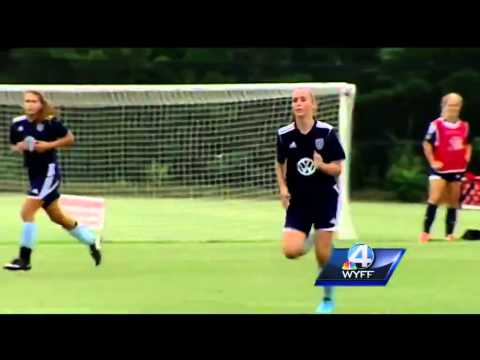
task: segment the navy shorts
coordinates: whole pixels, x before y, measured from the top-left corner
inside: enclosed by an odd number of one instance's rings
[[[287,208],[284,229],[294,229],[303,232],[308,236],[313,225],[315,230],[336,231],[337,225],[337,220],[339,205],[339,197],[338,192],[334,191],[316,202],[297,201],[292,197],[289,207]]]
[[[33,174],[29,173],[30,188],[27,194],[29,198],[33,198],[43,200],[43,204],[42,207],[46,209],[56,200],[60,197],[59,190],[61,179],[61,177],[58,165],[54,163],[50,163],[46,171],[40,174]]]
[[[434,170],[430,168],[429,171],[429,178],[430,180],[437,179],[442,179],[448,182],[450,182],[461,181],[465,173],[465,172],[442,173],[439,173]]]

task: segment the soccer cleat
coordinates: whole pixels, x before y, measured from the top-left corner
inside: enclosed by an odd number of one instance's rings
[[[332,298],[324,297],[321,303],[317,307],[315,312],[318,314],[328,314],[332,313],[335,307],[335,304],[333,299]]]
[[[450,234],[446,236],[446,240],[449,241],[454,241],[458,239],[452,234]]]
[[[99,236],[97,236],[94,244],[90,245],[90,253],[92,257],[94,260],[96,266],[100,265],[102,258],[100,250],[101,248],[101,237]]]
[[[420,234],[419,241],[420,243],[424,244],[428,243],[428,242],[430,239],[430,234],[425,232],[423,232]]]
[[[4,265],[4,269],[14,271],[21,270],[26,271],[31,270],[31,265],[18,257],[11,262],[7,264]]]

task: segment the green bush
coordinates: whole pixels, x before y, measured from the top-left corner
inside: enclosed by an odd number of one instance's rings
[[[419,155],[415,153],[415,149],[413,144],[402,144],[395,147],[391,154],[391,165],[387,174],[386,181],[387,189],[392,191],[398,200],[408,202],[416,202],[423,201],[426,195],[427,185],[425,160]]]

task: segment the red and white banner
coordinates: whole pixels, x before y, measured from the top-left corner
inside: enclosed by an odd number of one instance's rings
[[[64,212],[72,217],[80,223],[98,231],[102,230],[104,226],[105,216],[105,201],[103,198],[72,195],[66,195],[62,194],[59,201],[61,207]]]

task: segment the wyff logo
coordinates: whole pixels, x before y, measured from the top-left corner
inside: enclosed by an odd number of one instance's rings
[[[320,286],[385,286],[389,280],[405,252],[405,249],[389,249],[381,248],[373,249],[366,244],[354,244],[350,249],[334,249],[328,264],[324,268],[317,279],[315,285]]]

